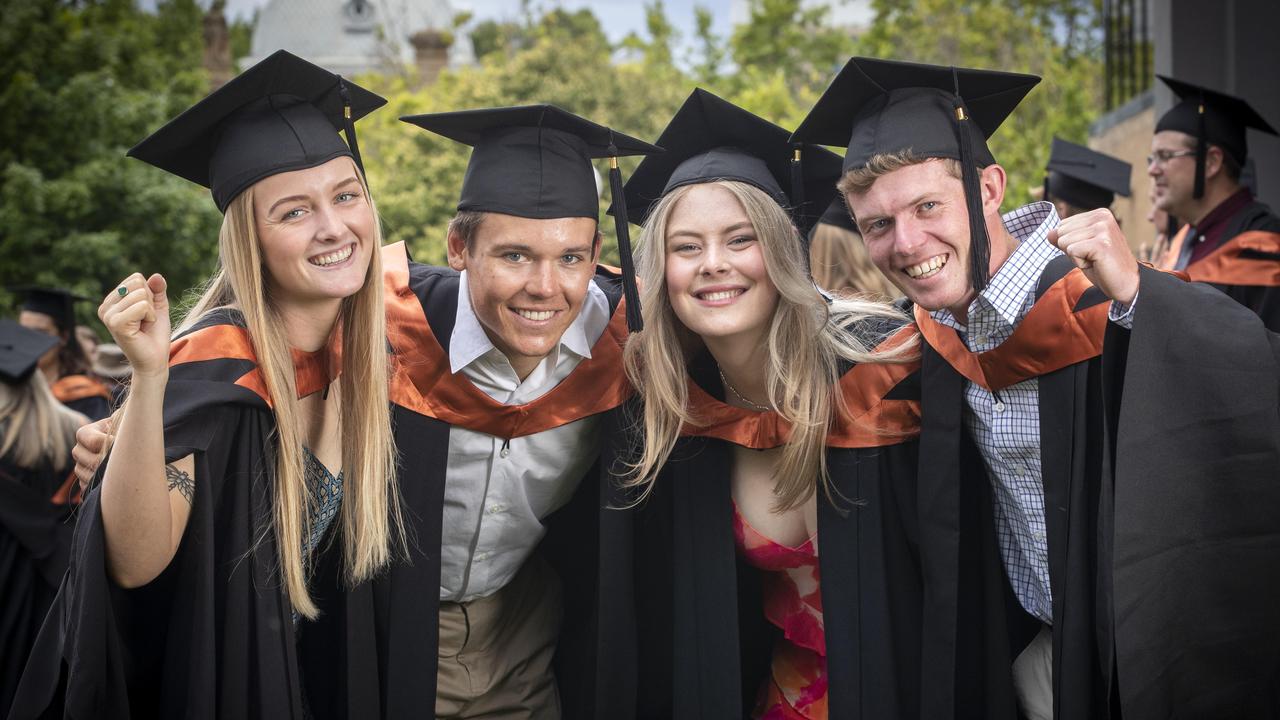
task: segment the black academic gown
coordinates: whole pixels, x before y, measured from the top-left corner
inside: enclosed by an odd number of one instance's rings
[[[733,444],[762,449],[786,442],[776,415],[736,409],[722,402],[714,362],[705,355],[691,367],[691,399],[700,415],[714,421],[680,440],[646,500],[636,507],[614,473],[601,476],[602,493],[611,499],[602,511],[601,537],[630,538],[635,545],[627,563],[601,570],[601,590],[636,619],[611,628],[609,651],[633,659],[638,675],[616,679],[609,718],[742,718],[750,715],[769,672],[774,643],[780,633],[764,616],[760,572],[741,559],[735,547],[730,482]],[[857,423],[842,423],[831,433],[827,458],[835,501],[818,496],[818,545],[829,685],[828,701],[831,718],[919,718],[923,590],[918,562],[915,483],[919,382],[915,364],[894,366],[855,366],[846,372],[840,384]],[[606,454],[618,473],[618,461],[633,452],[633,402],[610,414]]]
[[[1003,386],[1032,375],[1039,378],[1042,460],[1053,611],[1053,672],[1056,719],[1276,717],[1280,687],[1280,537],[1280,342],[1251,314],[1213,290],[1144,267],[1132,332],[1105,321],[1108,302],[1061,258],[1049,263],[1038,291],[1043,314],[981,360],[988,381]],[[963,423],[965,374],[976,374],[953,331],[934,324],[932,338],[918,310],[924,336],[920,504],[933,509],[920,527],[926,584],[946,595],[959,642],[954,657],[942,656],[936,677],[954,681],[926,688],[924,717],[950,717],[934,710],[954,700],[964,718],[1017,718],[1007,667],[1039,627],[994,580],[1003,572],[993,533],[990,480]]]
[[[627,331],[619,277],[601,268],[594,281],[608,296],[613,314],[609,325],[586,359],[558,386],[530,404],[506,406],[491,399],[462,375],[450,372],[448,349],[456,314],[459,284],[456,271],[408,262],[401,244],[384,248],[389,338],[395,355],[392,397],[400,462],[401,491],[413,545],[408,563],[399,563],[373,583],[369,600],[373,622],[370,637],[378,656],[358,682],[365,693],[382,695],[381,717],[404,718],[428,716],[435,708],[442,517],[450,428],[459,427],[507,438],[529,435],[607,411],[621,403],[629,392],[620,362]],[[595,627],[613,625],[613,608],[596,606],[597,568],[610,556],[599,540],[597,485],[583,482],[570,502],[546,520],[548,532],[540,548],[564,584],[564,619],[555,664],[564,718],[609,717],[596,711],[601,684],[596,679],[634,670],[616,670],[609,655],[596,653]],[[599,474],[593,467],[586,477]]]
[[[70,470],[70,455],[58,471],[47,462],[35,469],[20,468],[9,460],[0,460],[0,718],[6,717],[29,653],[67,567],[68,553],[73,525],[70,520],[71,506],[65,497],[66,480]]]
[[[1255,201],[1239,211],[1228,221],[1222,236],[1223,240],[1215,250],[1186,268],[1190,280],[1211,284],[1261,317],[1265,325],[1273,332],[1280,332],[1280,219],[1265,205]],[[1184,237],[1188,229],[1184,228],[1178,238]]]
[[[173,344],[165,404],[165,456],[171,461],[194,453],[196,469],[191,514],[177,554],[163,573],[145,587],[127,591],[114,584],[107,572],[99,488],[86,494],[74,532],[70,567],[36,644],[13,706],[12,718],[302,718],[302,690],[291,608],[280,587],[273,533],[266,529],[271,519],[272,495],[273,419],[242,320],[234,312],[214,311]],[[327,367],[297,367],[299,392],[319,391],[328,383]],[[344,657],[315,658],[304,654],[301,660],[318,664],[303,674],[321,679]],[[315,717],[342,716],[342,710],[312,703]],[[314,584],[320,602],[334,594],[319,577]]]
[[[110,414],[112,405],[112,393],[102,382],[88,375],[69,375],[61,378],[50,386],[55,398],[71,409],[83,415],[91,422],[99,420]]]

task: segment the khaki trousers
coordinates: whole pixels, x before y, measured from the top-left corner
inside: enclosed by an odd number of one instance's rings
[[[559,579],[544,559],[535,553],[508,584],[493,595],[463,603],[441,602],[439,614],[439,645],[436,716],[442,719],[536,719],[559,720],[560,705],[552,664],[562,617],[562,591]]]

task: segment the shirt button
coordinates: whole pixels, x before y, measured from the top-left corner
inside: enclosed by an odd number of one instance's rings
[[[503,447],[499,453],[501,458],[507,458],[510,453],[509,447]]]
[[[489,555],[487,552],[480,552],[475,555],[475,561],[483,561],[487,559]]]
[[[1010,469],[1015,476],[1020,478],[1025,476],[1026,472],[1026,468],[1021,465],[1015,465]]]
[[[983,345],[988,342],[989,338],[986,334],[978,334],[974,339],[975,343],[979,345]]]
[[[490,514],[496,514],[502,512],[505,506],[498,504],[494,504],[487,509]]]
[[[999,413],[1003,413],[1006,408],[1004,401],[997,401],[993,407],[994,412]]]

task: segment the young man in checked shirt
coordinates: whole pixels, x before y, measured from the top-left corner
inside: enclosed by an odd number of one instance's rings
[[[953,697],[963,717],[1058,718],[1275,717],[1280,704],[1280,581],[1273,570],[1280,559],[1280,482],[1280,342],[1250,313],[1207,289],[1138,265],[1109,210],[1097,210],[1061,221],[1048,203],[1035,203],[1000,216],[1007,178],[984,142],[1039,79],[1029,76],[853,58],[795,133],[793,141],[848,145],[840,187],[876,265],[908,296],[923,337],[920,497],[922,567],[931,599],[924,619],[926,663],[924,717]]]

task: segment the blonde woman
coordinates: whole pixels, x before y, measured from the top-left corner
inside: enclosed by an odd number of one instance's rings
[[[800,226],[806,229],[832,198],[840,159],[814,146],[802,148],[802,183],[794,183],[789,133],[706,92],[696,91],[657,141],[667,153],[644,160],[629,182],[629,207],[645,208],[645,198],[659,198],[647,214],[636,267],[643,288],[644,330],[629,342],[624,360],[640,402],[629,409],[633,451],[626,466],[626,487],[613,501],[637,508],[637,655],[644,670],[638,701],[640,717],[744,717],[791,718],[910,717],[918,694],[921,596],[912,531],[917,406],[911,393],[916,339],[904,316],[887,304],[824,298],[807,274]]]
[[[10,320],[0,320],[0,594],[5,608],[0,617],[0,709],[0,718],[7,713],[29,651],[65,571],[71,526],[66,520],[70,507],[71,448],[75,431],[85,418],[56,401],[42,373],[34,371],[41,356],[59,342],[54,336],[30,330]]]
[[[284,718],[348,713],[340,698],[347,665],[344,589],[372,577],[396,557],[404,544],[395,480],[395,452],[390,429],[378,221],[357,158],[336,130],[374,109],[383,99],[282,51],[243,74],[162,128],[130,152],[133,156],[208,186],[225,217],[219,239],[220,269],[171,339],[165,281],[161,275],[128,277],[104,299],[98,314],[130,360],[134,377],[100,484],[86,499],[75,545],[73,567],[19,690],[13,716],[31,718],[59,705],[67,716],[121,717]]]

